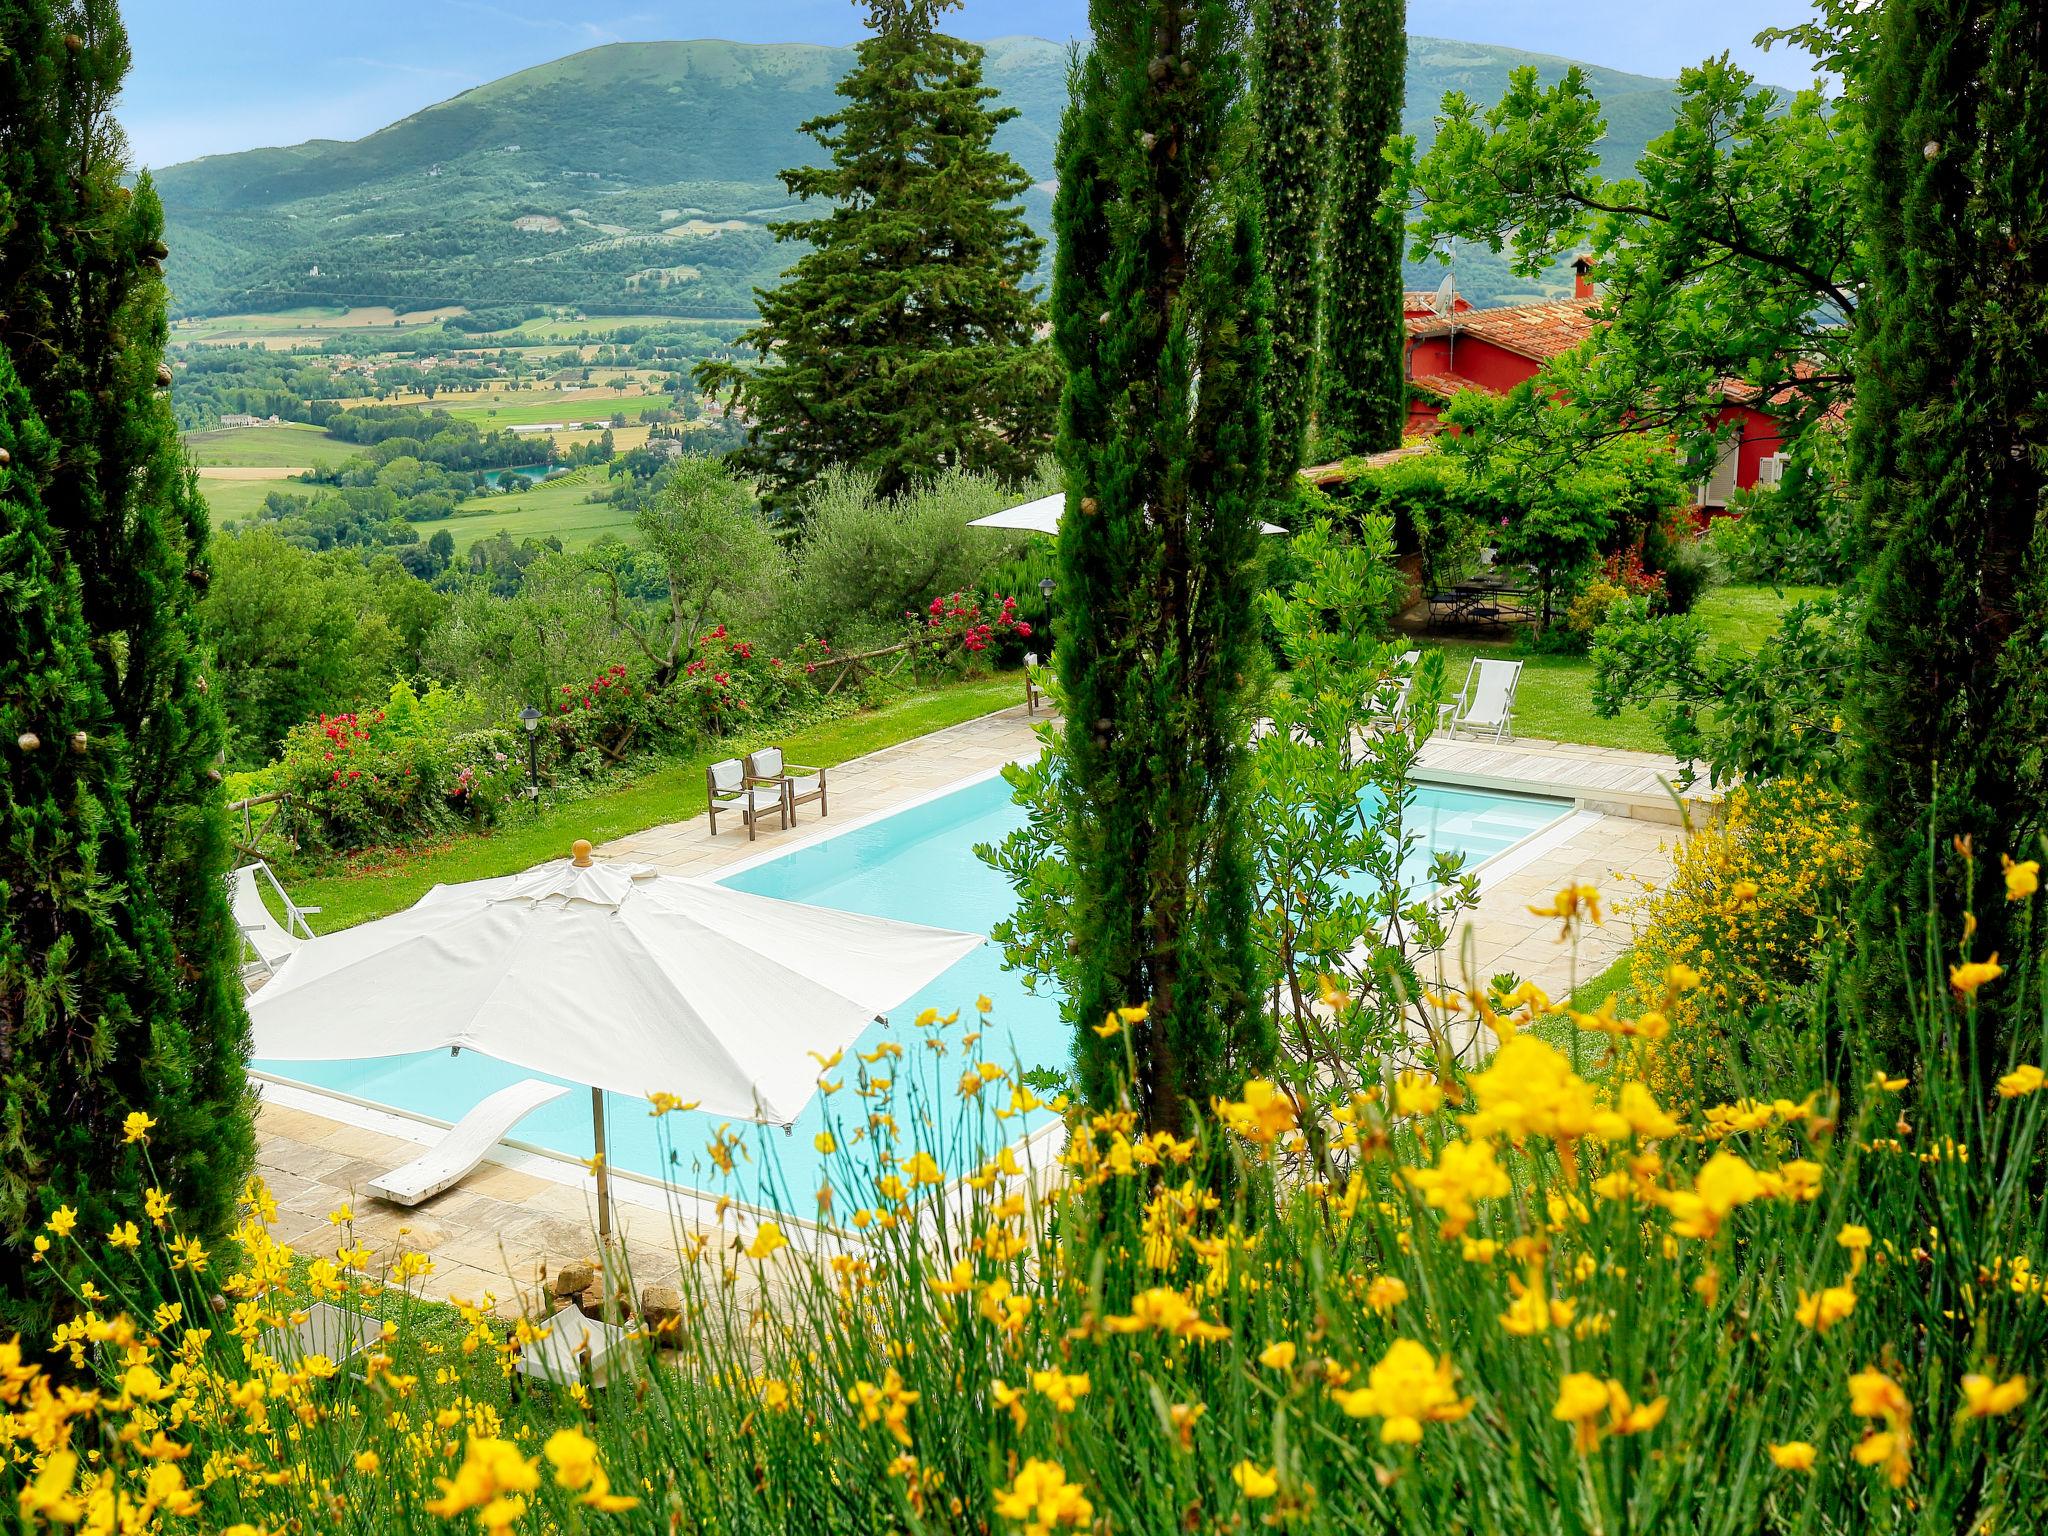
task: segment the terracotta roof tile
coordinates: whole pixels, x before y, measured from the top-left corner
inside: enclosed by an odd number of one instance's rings
[[[1435,317],[1410,319],[1407,327],[1411,336],[1457,335],[1473,337],[1536,360],[1546,360],[1574,348],[1589,335],[1594,325],[1590,313],[1595,301],[1588,299],[1560,299],[1526,304],[1472,309],[1450,318]]]
[[[1407,381],[1413,386],[1431,395],[1446,399],[1457,392],[1467,389],[1477,389],[1489,394],[1497,394],[1501,392],[1484,384],[1456,373],[1434,373],[1414,376]]]

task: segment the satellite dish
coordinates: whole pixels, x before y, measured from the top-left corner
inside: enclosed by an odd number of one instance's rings
[[[1448,273],[1430,300],[1430,309],[1440,318],[1447,317],[1454,313],[1456,301],[1455,275]]]

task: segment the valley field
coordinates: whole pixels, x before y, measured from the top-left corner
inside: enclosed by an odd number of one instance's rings
[[[286,422],[273,426],[218,428],[186,434],[184,441],[199,466],[242,466],[303,469],[322,462],[338,463],[361,450],[329,435],[324,429],[307,424]]]
[[[584,547],[606,533],[630,536],[633,515],[608,503],[589,503],[590,491],[607,483],[603,469],[591,466],[523,492],[473,498],[459,505],[453,520],[420,525],[423,537],[443,527],[450,529],[460,550],[466,550],[473,542],[505,531],[516,541],[557,537],[568,550]]]

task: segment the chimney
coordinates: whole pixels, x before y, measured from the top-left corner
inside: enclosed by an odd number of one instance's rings
[[[1574,257],[1571,264],[1575,277],[1573,298],[1583,300],[1595,297],[1596,290],[1592,278],[1593,260],[1590,254],[1583,252]]]

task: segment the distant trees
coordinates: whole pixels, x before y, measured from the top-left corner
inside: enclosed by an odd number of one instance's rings
[[[1061,529],[1057,663],[1067,702],[1060,808],[1074,933],[1082,935],[1069,994],[1081,1090],[1096,1103],[1112,1099],[1127,1045],[1095,1030],[1110,1010],[1149,1003],[1150,1016],[1128,1025],[1135,1107],[1145,1127],[1189,1131],[1199,1107],[1272,1059],[1272,1028],[1252,995],[1251,870],[1245,843],[1244,736],[1259,644],[1253,615],[1258,512],[1268,490],[1262,384],[1270,353],[1266,282],[1259,263],[1256,202],[1228,195],[1245,88],[1232,0],[1092,0],[1093,46],[1078,67],[1058,152],[1055,343],[1067,372],[1058,439],[1069,507]]]
[[[1402,260],[1406,235],[1400,209],[1387,196],[1395,163],[1387,152],[1401,125],[1406,59],[1404,0],[1339,0],[1339,52],[1330,180],[1320,428],[1326,439],[1353,452],[1373,452],[1398,447],[1405,423],[1407,398]]]
[[[770,504],[788,510],[801,490],[834,465],[866,469],[886,496],[946,467],[1025,477],[1050,435],[1056,387],[1049,350],[1035,337],[1043,316],[1029,281],[1042,251],[1016,200],[1030,184],[1020,165],[993,147],[995,132],[1015,111],[988,106],[997,93],[982,82],[982,49],[937,32],[936,20],[958,0],[873,0],[855,67],[837,87],[848,106],[802,125],[831,155],[831,166],[783,172],[791,193],[830,202],[828,214],[770,226],[777,239],[809,245],[775,290],[757,290],[761,320],[739,339],[759,363],[705,362],[694,373],[703,389],[725,394],[750,424],[734,462],[762,478]]]
[[[2041,746],[2048,733],[2048,551],[2043,519],[2048,489],[2048,365],[2040,341],[2048,332],[2048,208],[2040,191],[2048,182],[2048,14],[2030,0],[1893,0],[1883,8],[1868,105],[1867,226],[1869,277],[1857,378],[1853,467],[1865,542],[1874,551],[1851,714],[1857,750],[1851,775],[1871,851],[1862,925],[1880,993],[1867,1014],[1904,1019],[1907,986],[1924,982],[1930,898],[1944,944],[1964,934],[1963,911],[1974,910],[1977,928],[1964,953],[1999,956],[2011,968],[2043,940],[2039,924],[2004,898],[1996,858],[2039,858],[2048,787]],[[1973,1011],[1991,1048],[2001,1014],[2019,1029],[2029,1007],[2016,992],[2006,1013],[1996,988],[1986,988]],[[2005,1059],[1988,1049],[1970,1059],[1989,1078]],[[1975,862],[1950,843],[1953,836],[1973,839]]]
[[[1334,63],[1333,0],[1256,0],[1252,14],[1250,54],[1254,107],[1253,189],[1262,200],[1265,267],[1272,289],[1272,359],[1264,390],[1270,433],[1269,463],[1276,488],[1284,495],[1293,486],[1317,400],[1322,319],[1321,243],[1326,212],[1326,173],[1332,151],[1329,131],[1332,67]]]
[[[27,1328],[59,1304],[58,1280],[31,1253],[33,1235],[61,1205],[97,1234],[138,1215],[145,1186],[158,1186],[179,1210],[182,1229],[207,1240],[226,1228],[253,1143],[235,929],[227,909],[225,819],[215,763],[224,734],[197,635],[195,604],[210,578],[205,510],[181,451],[166,395],[162,214],[147,177],[131,190],[113,106],[129,61],[124,30],[109,0],[0,0],[0,353],[0,573],[0,891],[0,1314]],[[147,1146],[123,1128],[129,1115],[149,1117]]]

